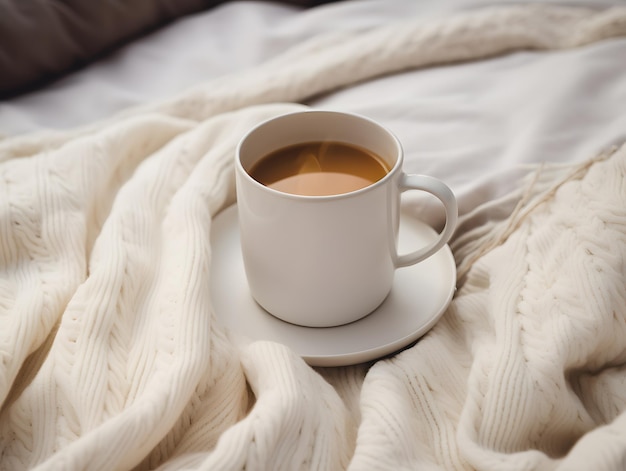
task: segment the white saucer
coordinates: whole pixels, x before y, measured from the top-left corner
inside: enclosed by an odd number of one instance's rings
[[[446,245],[439,252],[417,265],[396,270],[392,291],[380,307],[368,316],[353,323],[336,327],[320,328],[303,327],[287,323],[269,314],[255,302],[249,292],[241,254],[237,214],[237,206],[233,205],[219,213],[213,222],[211,233],[212,254],[211,273],[211,286],[214,311],[219,321],[227,328],[252,340],[267,340],[281,343],[290,347],[312,366],[337,366],[355,364],[375,359],[395,352],[420,338],[439,320],[449,304],[455,291],[456,267],[450,248]],[[429,226],[403,213],[401,220],[399,244],[401,254],[425,245],[436,237],[435,231]]]

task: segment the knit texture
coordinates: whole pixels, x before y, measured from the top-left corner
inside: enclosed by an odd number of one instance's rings
[[[458,293],[440,322],[420,342],[398,354],[369,364],[314,370],[288,348],[271,342],[235,343],[212,314],[209,272],[211,253],[209,237],[213,216],[234,201],[233,149],[245,131],[262,120],[298,108],[312,96],[379,75],[447,62],[475,60],[516,50],[569,48],[626,33],[626,9],[593,10],[535,6],[482,9],[428,22],[413,19],[373,31],[320,37],[254,70],[200,86],[170,100],[130,110],[111,119],[69,131],[41,133],[0,140],[0,470],[223,469],[366,469],[549,470],[626,469],[626,147],[591,161],[569,174],[538,179],[510,218],[465,231],[475,214],[468,214],[453,246],[461,276]]]

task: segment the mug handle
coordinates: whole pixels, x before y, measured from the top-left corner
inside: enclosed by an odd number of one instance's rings
[[[456,199],[450,188],[438,179],[429,176],[410,174],[402,174],[399,183],[399,188],[402,193],[408,190],[421,190],[432,194],[442,202],[445,210],[446,220],[445,226],[439,236],[433,243],[415,251],[402,255],[396,255],[395,264],[396,268],[403,267],[415,264],[429,257],[435,253],[449,241],[453,234],[456,227],[458,216],[458,208]]]

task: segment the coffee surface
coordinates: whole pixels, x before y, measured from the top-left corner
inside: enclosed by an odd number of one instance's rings
[[[271,188],[291,194],[310,196],[326,196],[351,192],[365,187],[383,178],[389,171],[389,167],[383,159],[371,152],[359,147],[338,142],[324,141],[303,143],[282,148],[269,154],[261,159],[248,172],[254,179]]]

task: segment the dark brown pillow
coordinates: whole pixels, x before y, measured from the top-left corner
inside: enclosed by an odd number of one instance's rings
[[[228,0],[0,0],[0,98],[5,98],[37,87],[63,73],[81,66],[138,36],[161,26],[178,17],[212,7]],[[307,8],[330,0],[279,0]]]

